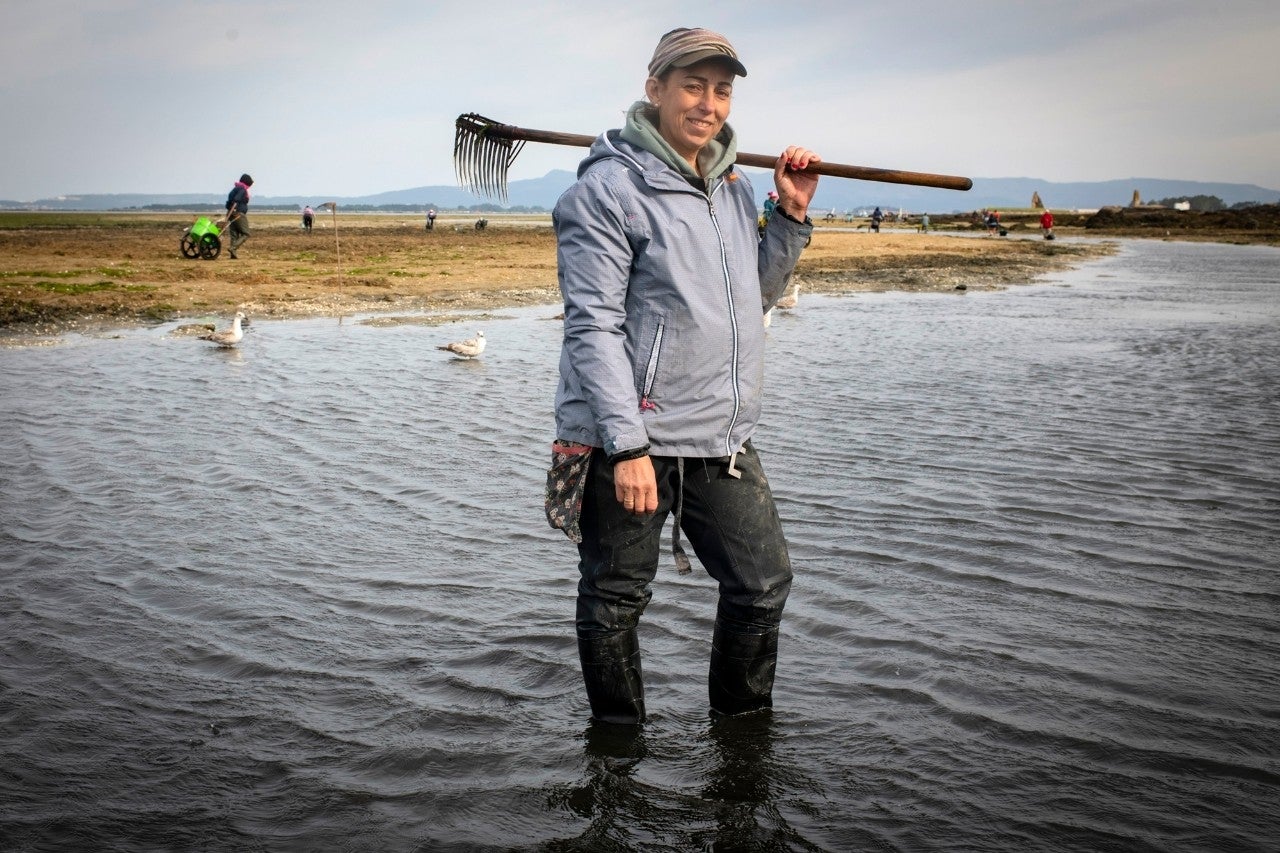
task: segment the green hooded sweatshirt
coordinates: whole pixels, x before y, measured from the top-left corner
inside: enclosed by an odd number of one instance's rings
[[[736,134],[728,123],[724,124],[720,132],[699,152],[698,161],[702,174],[698,175],[684,158],[661,136],[656,123],[656,109],[644,100],[635,102],[627,112],[625,125],[620,134],[622,139],[653,154],[691,181],[710,181],[720,177],[731,169],[736,159]]]

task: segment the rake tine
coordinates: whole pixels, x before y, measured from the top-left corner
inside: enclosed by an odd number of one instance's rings
[[[505,181],[506,177],[503,167],[503,161],[500,140],[485,138],[486,146],[482,166],[484,173],[488,178],[487,190],[492,194],[496,192],[505,201]]]
[[[475,164],[476,151],[481,144],[481,139],[475,128],[465,121],[466,117],[462,116],[457,120],[456,127],[454,153],[456,171],[460,184],[471,189],[475,189],[478,175]]]

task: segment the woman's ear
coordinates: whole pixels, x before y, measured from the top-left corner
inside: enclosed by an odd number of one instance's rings
[[[645,86],[645,94],[650,103],[655,107],[659,105],[659,96],[662,88],[661,81],[657,78],[652,76],[646,79]]]

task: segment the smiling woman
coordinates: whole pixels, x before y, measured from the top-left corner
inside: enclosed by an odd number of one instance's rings
[[[809,149],[791,145],[771,165],[780,204],[760,234],[750,180],[735,167],[737,139],[728,122],[735,78],[748,72],[727,38],[710,30],[681,28],[663,35],[647,68],[646,98],[628,110],[626,127],[602,134],[579,169],[579,180],[559,199],[553,217],[557,234],[559,279],[565,307],[559,390],[556,396],[556,453],[549,477],[549,494],[569,494],[578,514],[552,525],[576,531],[580,573],[576,625],[579,654],[592,718],[636,727],[646,720],[638,628],[657,569],[660,537],[668,514],[675,517],[672,548],[680,571],[691,569],[680,539],[683,525],[696,554],[720,587],[708,684],[709,705],[715,715],[730,716],[770,708],[780,620],[791,582],[791,568],[777,510],[751,440],[759,416],[764,367],[764,313],[783,294],[813,229],[805,214],[819,178],[803,169],[821,159]],[[699,477],[684,478],[685,465],[697,466]]]

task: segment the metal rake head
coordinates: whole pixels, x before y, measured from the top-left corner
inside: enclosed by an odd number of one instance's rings
[[[508,170],[524,146],[524,140],[513,139],[501,134],[504,125],[474,113],[459,115],[456,121],[454,152],[455,168],[460,185],[478,194],[507,201]]]

